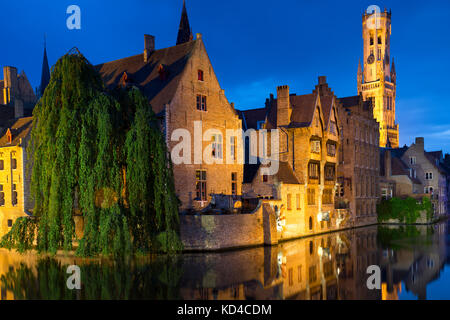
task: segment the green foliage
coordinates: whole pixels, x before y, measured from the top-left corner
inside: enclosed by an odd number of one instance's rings
[[[35,108],[31,138],[28,152],[32,166],[31,179],[31,193],[35,203],[34,213],[37,232],[37,251],[55,254],[58,249],[71,250],[75,234],[74,213],[82,214],[84,219],[84,232],[76,252],[81,256],[108,255],[126,255],[134,251],[145,252],[156,250],[171,252],[180,250],[178,204],[173,183],[172,171],[165,142],[147,99],[136,88],[116,90],[113,94],[106,93],[101,79],[94,67],[79,53],[69,53],[62,57],[53,68],[50,82],[43,96]],[[23,235],[24,224],[21,219],[2,243],[9,248],[16,247],[26,250],[32,248]]]
[[[133,90],[128,97],[128,101],[132,101],[136,109],[133,123],[126,137],[125,147],[127,172],[126,177],[130,214],[132,218],[130,221],[136,245],[139,250],[148,251],[152,245],[154,249],[161,249],[166,252],[172,252],[181,250],[181,243],[176,232],[179,228],[178,203],[174,190],[172,170],[163,136],[159,132],[154,115],[145,98],[137,90]],[[149,211],[153,214],[143,214]],[[152,244],[147,240],[152,239]]]
[[[71,300],[75,299],[84,300],[135,300],[139,299],[156,300],[181,299],[180,290],[180,282],[182,275],[182,267],[180,259],[175,256],[167,255],[161,256],[152,262],[128,261],[119,260],[112,262],[104,261],[100,262],[94,261],[80,265],[82,290],[68,290],[66,283],[68,276],[66,272],[68,266],[61,263],[55,259],[45,258],[38,261],[35,266],[28,266],[22,263],[17,268],[11,269],[0,277],[0,287],[13,293],[16,300]]]
[[[385,222],[391,219],[397,220],[401,223],[412,224],[416,223],[422,212],[426,212],[426,216],[428,221],[432,220],[433,211],[430,199],[426,197],[423,198],[421,203],[419,203],[414,199],[410,197],[406,199],[402,199],[393,197],[394,198],[387,200],[383,200],[379,203],[377,207],[378,219],[379,222]]]
[[[16,221],[11,229],[2,239],[0,243],[0,246],[9,249],[16,248],[18,252],[22,253],[33,248],[33,243],[35,239],[36,233],[36,222],[33,218],[27,217],[19,217]]]
[[[415,226],[407,225],[409,226],[400,226],[393,228],[381,226],[378,226],[377,239],[381,244],[383,248],[397,248],[397,244],[394,242],[401,240],[410,240],[416,238],[420,236],[420,230]]]

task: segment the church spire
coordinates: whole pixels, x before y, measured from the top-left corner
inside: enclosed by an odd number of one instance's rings
[[[185,0],[183,0],[183,6],[181,18],[178,32],[177,41],[176,45],[191,41],[193,38],[189,23],[186,7]]]
[[[359,94],[361,93],[361,89],[363,77],[363,74],[361,64],[361,60],[359,60],[358,67],[357,77],[358,93]]]
[[[391,78],[391,81],[394,83],[396,83],[396,73],[395,66],[394,57],[392,60],[391,75],[390,74]]]
[[[47,86],[50,80],[50,73],[47,55],[46,48],[46,39],[44,39],[44,53],[42,66],[41,81],[39,89],[39,93],[40,97],[42,97]]]

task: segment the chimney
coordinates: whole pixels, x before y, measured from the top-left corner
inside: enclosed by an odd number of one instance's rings
[[[17,118],[22,118],[24,115],[24,110],[23,101],[20,99],[15,99],[14,102],[14,116],[17,120]]]
[[[417,148],[423,152],[424,152],[424,138],[422,137],[416,137],[415,142],[415,146],[416,144]]]
[[[384,160],[385,168],[385,177],[388,178],[392,176],[392,159],[391,150],[386,149],[385,152],[385,162]]]
[[[326,83],[326,76],[320,76],[318,77],[319,85],[327,84]]]
[[[153,51],[155,51],[155,37],[151,35],[145,34],[144,37],[145,46],[144,51],[144,62],[148,62],[150,56]]]
[[[4,104],[8,104],[13,101],[17,90],[18,90],[18,82],[17,69],[14,67],[9,66],[5,66],[3,69],[4,77],[4,85],[5,91]]]
[[[280,126],[285,126],[289,125],[290,121],[291,113],[290,101],[289,86],[285,85],[277,87],[277,127]]]

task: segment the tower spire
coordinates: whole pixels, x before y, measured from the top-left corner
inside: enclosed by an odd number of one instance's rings
[[[361,89],[363,77],[363,74],[361,65],[361,61],[360,59],[358,65],[357,78],[358,94],[360,94],[361,93]]]
[[[42,67],[41,80],[40,86],[39,89],[39,93],[40,97],[42,97],[47,86],[50,80],[50,73],[47,55],[46,48],[46,37],[44,34],[44,51]]]
[[[390,74],[391,78],[391,83],[392,81],[395,85],[396,81],[396,73],[395,66],[394,57],[392,60],[391,75]]]
[[[183,6],[181,18],[178,32],[177,41],[176,45],[177,45],[191,41],[193,38],[190,26],[187,12],[185,0],[183,0]]]

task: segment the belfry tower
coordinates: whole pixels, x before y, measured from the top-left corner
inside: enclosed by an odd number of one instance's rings
[[[375,10],[370,13],[365,13],[362,18],[363,26],[363,41],[364,53],[363,68],[361,68],[361,61],[358,67],[357,82],[358,80],[358,94],[362,94],[364,100],[372,100],[374,117],[380,123],[380,139],[379,143],[380,147],[387,147],[398,148],[399,144],[399,128],[395,121],[396,74],[393,59],[391,66],[390,53],[391,19],[391,12],[387,12],[385,8],[384,12],[378,12]]]

